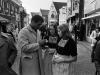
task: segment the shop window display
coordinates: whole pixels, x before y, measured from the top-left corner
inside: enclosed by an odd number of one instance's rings
[[[90,36],[91,33],[95,28],[100,27],[99,24],[100,26],[99,21],[100,19],[93,19],[91,20],[87,20],[87,36]]]

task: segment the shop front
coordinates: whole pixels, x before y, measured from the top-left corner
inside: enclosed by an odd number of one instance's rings
[[[91,42],[90,37],[91,32],[96,28],[100,27],[100,13],[99,12],[95,12],[95,13],[86,17],[82,18],[83,21],[85,21],[86,29],[86,40],[89,42]]]
[[[100,27],[100,0],[84,0],[84,17],[80,19],[84,21],[86,28],[86,34],[85,32],[86,40],[89,42],[91,42],[90,37],[91,32],[95,29],[95,28]]]

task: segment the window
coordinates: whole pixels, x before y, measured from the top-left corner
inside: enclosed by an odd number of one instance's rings
[[[1,5],[2,7],[2,0],[0,0]]]
[[[15,12],[17,12],[17,8],[15,8]]]
[[[4,9],[4,1],[2,1],[2,5]]]
[[[9,3],[7,3],[7,8],[9,8]]]
[[[78,8],[78,4],[80,4],[78,2],[80,1],[78,0],[73,0],[73,10],[76,10]]]

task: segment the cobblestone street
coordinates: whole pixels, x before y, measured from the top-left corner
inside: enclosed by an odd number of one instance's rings
[[[91,63],[91,52],[88,48],[83,45],[84,44],[79,43],[78,46],[78,58],[76,63],[74,63],[75,73],[75,75],[94,75],[95,73],[95,68],[93,63]],[[86,45],[88,46],[87,43]]]
[[[77,62],[74,63],[75,73],[75,75],[94,75],[95,71],[95,68],[93,63],[91,63],[90,54],[91,56],[91,51],[86,47],[82,44],[84,42],[79,42],[77,46],[78,50],[78,58]],[[12,67],[18,74],[19,64],[19,59],[20,53],[18,50],[18,55],[13,66]],[[89,48],[88,44],[84,43],[88,46]],[[91,49],[91,48],[90,47],[90,49]]]

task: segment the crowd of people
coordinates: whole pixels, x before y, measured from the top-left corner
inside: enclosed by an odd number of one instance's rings
[[[20,51],[21,51],[20,61],[19,68],[19,75],[74,75],[73,61],[74,62],[76,62],[78,53],[77,52],[77,39],[79,39],[79,37],[77,37],[80,30],[82,33],[82,28],[81,26],[79,30],[78,23],[73,23],[73,26],[69,27],[69,25],[67,24],[58,25],[57,23],[53,23],[49,26],[47,25],[43,25],[44,20],[41,16],[37,15],[34,15],[31,20],[31,23],[25,27],[23,28],[18,32],[18,27],[14,27],[10,24],[6,26],[6,32],[4,32],[2,28],[2,24],[0,22],[0,58],[0,75],[17,75],[11,68],[16,58],[18,49]],[[96,70],[98,74],[99,75],[100,75],[100,65],[99,60],[100,62],[100,56],[99,51],[100,47],[99,34],[97,36],[98,31],[97,29],[93,31],[91,35],[92,41],[93,50],[91,55],[92,57],[92,61],[95,62]],[[94,39],[96,40],[94,43]],[[92,36],[96,35],[95,36],[95,37]],[[83,39],[83,37],[80,38]],[[74,36],[76,37],[73,37]],[[3,71],[4,70],[6,71]]]

